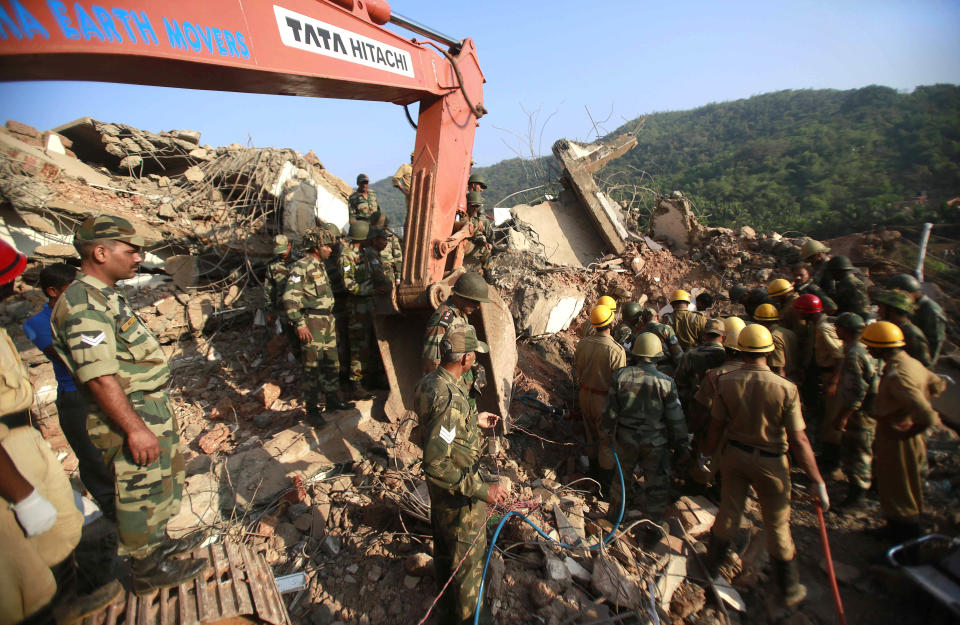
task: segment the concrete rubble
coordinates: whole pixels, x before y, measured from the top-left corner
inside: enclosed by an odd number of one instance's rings
[[[302,424],[298,365],[288,356],[284,338],[252,323],[262,298],[261,271],[273,233],[299,234],[318,216],[345,224],[348,186],[325,170],[316,156],[290,150],[203,146],[193,130],[152,133],[86,118],[45,133],[10,121],[0,132],[0,233],[31,257],[24,282],[34,284],[41,266],[73,257],[69,233],[83,217],[100,212],[125,216],[155,245],[144,276],[125,286],[129,302],[161,342],[173,370],[171,387],[187,464],[184,505],[168,529],[176,537],[200,528],[250,545],[280,574],[305,571],[308,589],[285,596],[293,623],[405,623],[418,622],[430,609],[442,580],[434,579],[428,493],[420,461],[422,433],[412,417],[392,423],[374,418],[370,400],[331,419],[332,425],[317,431]],[[482,458],[484,470],[514,483],[511,509],[523,513],[552,537],[578,546],[564,550],[542,539],[530,526],[515,519],[504,527],[487,579],[487,596],[497,622],[618,622],[613,619],[684,624],[802,622],[773,615],[764,607],[771,576],[759,508],[749,505],[738,537],[737,552],[715,585],[725,607],[721,607],[697,562],[718,509],[704,496],[684,495],[670,508],[669,534],[650,542],[643,511],[628,507],[617,538],[601,549],[587,550],[610,532],[608,496],[585,484],[583,450],[570,442],[582,426],[569,418],[577,388],[572,373],[573,350],[592,303],[604,293],[661,309],[676,288],[720,294],[717,314],[741,312],[722,297],[735,284],[764,285],[796,261],[802,238],[701,225],[682,193],[658,198],[651,222],[637,225],[623,209],[593,193],[595,172],[632,145],[628,137],[604,146],[559,142],[555,147],[567,187],[558,199],[515,207],[495,231],[495,253],[486,274],[514,315],[519,353],[509,420],[518,427],[500,441],[500,453]],[[29,288],[0,304],[0,320],[14,338],[37,390],[36,421],[69,473],[77,463],[57,425],[53,368],[23,335],[20,324],[46,300],[36,288]],[[910,601],[879,587],[855,534],[872,520],[832,521],[843,594],[858,614],[895,613]],[[815,518],[797,483],[794,529],[804,581],[822,601],[810,601],[793,617],[831,623],[829,593],[824,584]],[[960,524],[953,477],[960,468],[960,441],[952,429],[938,428],[930,441],[932,505],[947,530]],[[879,281],[900,238],[884,230],[829,244],[855,250],[854,261]],[[953,305],[951,285],[939,279],[944,303]],[[531,396],[557,410],[548,411],[520,400]]]

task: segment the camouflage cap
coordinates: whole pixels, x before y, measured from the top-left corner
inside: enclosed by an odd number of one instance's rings
[[[711,318],[706,323],[703,330],[703,334],[709,334],[722,335],[726,334],[726,328],[723,319]]]
[[[370,239],[381,237],[386,238],[387,234],[386,230],[383,226],[379,225],[374,225],[369,228],[369,232],[368,237]]]
[[[274,253],[277,254],[285,253],[288,249],[289,241],[285,235],[279,234],[274,237]]]
[[[837,327],[856,332],[863,331],[866,326],[864,319],[858,314],[851,312],[845,312],[838,316],[836,323]]]
[[[914,311],[914,303],[910,294],[900,290],[884,290],[876,294],[873,299],[875,303],[882,304],[888,307],[896,309],[911,315]]]
[[[454,327],[446,332],[443,340],[449,344],[449,352],[456,353],[466,353],[470,352],[489,353],[489,346],[484,342],[478,340],[474,326],[467,324],[463,324]]]
[[[302,241],[302,245],[304,249],[309,250],[315,248],[319,249],[321,247],[331,244],[334,238],[325,228],[313,228],[304,234]]]
[[[106,240],[122,241],[136,247],[142,247],[145,243],[143,237],[137,234],[131,223],[127,220],[120,217],[103,215],[96,217],[92,217],[83,221],[75,233],[75,242],[87,241]]]

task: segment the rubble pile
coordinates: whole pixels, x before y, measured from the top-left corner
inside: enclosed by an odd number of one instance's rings
[[[282,335],[253,321],[262,301],[257,269],[270,254],[269,236],[280,231],[296,236],[318,216],[345,224],[348,186],[328,173],[313,154],[300,155],[291,150],[200,146],[198,133],[179,131],[155,134],[89,120],[43,134],[10,122],[0,136],[1,231],[31,257],[24,281],[32,284],[41,265],[73,256],[69,233],[87,214],[110,213],[130,219],[155,245],[145,264],[149,272],[124,286],[129,302],[162,344],[173,370],[171,389],[188,467],[183,507],[168,529],[176,536],[200,529],[250,545],[264,556],[276,575],[305,573],[306,587],[284,596],[293,623],[413,624],[431,612],[443,580],[434,579],[429,505],[416,418],[410,414],[394,423],[373,419],[369,400],[318,431],[301,424],[300,371]],[[617,535],[602,548],[588,550],[611,532],[609,497],[584,478],[586,466],[574,409],[573,352],[590,307],[602,294],[664,310],[674,289],[723,295],[734,283],[752,287],[784,274],[803,239],[744,229],[708,228],[697,221],[682,193],[662,199],[650,225],[607,226],[602,237],[580,229],[602,253],[587,260],[571,253],[565,263],[549,260],[556,244],[536,229],[536,220],[568,225],[578,194],[572,192],[554,202],[516,208],[497,228],[495,253],[485,274],[510,308],[517,329],[519,358],[508,419],[512,429],[482,461],[484,471],[514,484],[508,509],[491,510],[491,526],[508,511],[522,512],[552,537],[576,546],[566,550],[544,540],[530,526],[515,519],[506,525],[491,561],[485,592],[498,623],[658,622],[694,625],[744,623],[801,625],[834,622],[829,591],[822,569],[816,517],[803,484],[795,483],[793,521],[803,578],[812,595],[798,612],[784,613],[770,598],[765,537],[757,504],[748,505],[733,560],[720,584],[707,581],[698,562],[717,507],[704,497],[683,497],[670,509],[670,536],[628,507]],[[861,622],[913,624],[923,619],[905,612],[913,600],[899,578],[873,575],[872,545],[861,531],[877,522],[866,515],[830,519],[835,562],[848,612]],[[53,403],[56,385],[48,360],[24,338],[20,324],[46,301],[37,289],[29,288],[0,304],[0,321],[13,337],[35,384],[38,424],[71,473],[77,464],[59,430]],[[952,429],[939,428],[930,436],[931,521],[947,533],[960,527],[957,497],[960,442]],[[630,142],[624,140],[611,152],[566,143],[556,148],[577,171],[566,183],[576,186]],[[850,244],[865,269],[900,271],[885,258],[898,237],[882,233],[863,235]],[[614,219],[604,202],[589,219]],[[48,149],[51,136],[65,146],[61,153]],[[728,302],[719,303],[719,312],[740,312]]]

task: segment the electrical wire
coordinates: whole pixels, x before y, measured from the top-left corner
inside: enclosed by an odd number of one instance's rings
[[[525,515],[516,511],[509,511],[499,522],[493,535],[485,560],[473,621],[473,625],[478,625],[479,621],[480,610],[483,600],[486,578],[488,571],[490,560],[500,533],[506,522],[513,516],[517,516],[527,523],[542,537],[567,549],[576,549],[579,545],[572,545],[552,538]],[[625,503],[626,499],[625,484],[622,468],[614,446],[611,442],[610,447],[613,454],[619,479],[621,497],[619,514],[616,523],[610,533],[597,544],[587,547],[588,551],[597,549],[609,543],[617,533],[625,512]]]

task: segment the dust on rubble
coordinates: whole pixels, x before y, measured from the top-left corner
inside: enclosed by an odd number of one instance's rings
[[[318,432],[300,424],[299,371],[280,335],[253,322],[263,297],[257,272],[269,255],[269,236],[303,220],[302,199],[320,191],[344,200],[350,188],[327,173],[314,155],[302,156],[290,150],[199,146],[199,134],[174,131],[158,140],[128,127],[89,121],[62,143],[69,149],[55,157],[40,150],[49,134],[16,125],[0,133],[9,148],[0,159],[0,180],[5,226],[37,244],[26,278],[34,281],[40,265],[70,256],[67,251],[44,256],[43,246],[70,243],[65,236],[83,218],[98,211],[125,216],[163,243],[147,278],[125,289],[132,306],[159,339],[172,365],[172,391],[188,467],[184,507],[169,528],[175,536],[201,527],[254,546],[278,574],[305,572],[307,590],[284,596],[294,623],[416,623],[429,611],[444,580],[434,580],[428,506],[415,417],[388,423],[351,414]],[[734,284],[764,285],[795,261],[800,240],[771,233],[701,227],[682,215],[686,245],[671,244],[669,238],[633,232],[622,251],[583,266],[554,266],[525,242],[522,250],[499,247],[487,274],[527,332],[521,339],[510,420],[516,428],[504,439],[500,455],[483,459],[486,470],[515,483],[513,505],[552,535],[591,544],[609,531],[607,495],[584,477],[582,426],[573,415],[575,384],[570,363],[591,303],[606,294],[662,309],[675,289],[723,294]],[[693,498],[677,503],[673,513],[689,534],[689,542],[670,536],[645,549],[648,532],[640,511],[627,511],[622,536],[601,551],[564,550],[544,542],[527,523],[508,523],[493,558],[486,591],[497,622],[603,622],[647,604],[650,581],[664,622],[711,625],[724,618],[695,562],[713,504]],[[794,492],[793,528],[809,598],[795,614],[784,614],[768,600],[765,540],[758,507],[751,502],[742,525],[739,554],[725,570],[746,603],[746,614],[726,607],[732,623],[833,623],[832,604],[821,561],[816,517],[799,479]],[[879,545],[861,531],[878,524],[875,508],[861,517],[828,517],[833,551],[850,622],[920,624],[916,591],[875,566]],[[11,331],[37,390],[37,424],[72,474],[77,463],[59,429],[53,403],[56,385],[49,362],[24,337],[19,325],[45,301],[38,289],[28,288],[0,305],[0,322]],[[960,443],[952,429],[938,428],[930,434],[929,508],[924,522],[950,534],[960,529],[960,506],[956,496]],[[842,240],[865,273],[879,276],[903,270],[892,258],[900,238],[883,231]],[[161,174],[131,164],[161,155],[160,143],[175,151],[178,165]],[[186,278],[174,282],[162,269],[172,256],[197,258]],[[573,300],[559,329],[548,332],[550,314],[562,299]],[[499,240],[521,241],[526,231],[518,219],[501,227],[515,232]],[[954,312],[954,287],[942,283],[944,304]],[[718,313],[738,313],[739,307],[721,299]],[[108,154],[87,164],[72,154]],[[543,311],[542,323],[530,325],[530,311]]]

